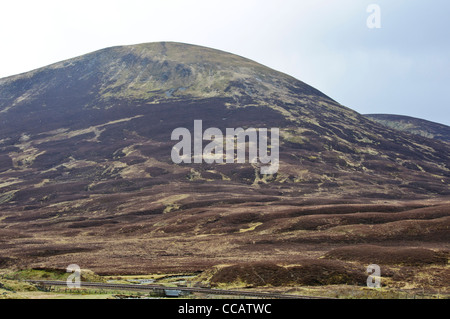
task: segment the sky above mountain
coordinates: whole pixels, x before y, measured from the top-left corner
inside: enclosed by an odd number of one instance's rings
[[[238,54],[293,76],[315,87],[339,102],[361,113],[388,113],[408,115],[450,125],[450,98],[447,91],[450,86],[450,43],[448,39],[450,3],[444,0],[400,0],[396,1],[380,0],[297,0],[273,1],[269,0],[223,1],[178,1],[174,0],[154,1],[51,1],[13,1],[0,3],[0,77],[13,75],[109,46],[161,41],[174,41],[202,45]],[[381,29],[369,29],[366,22],[370,14],[366,8],[371,4],[377,4],[381,10]]]

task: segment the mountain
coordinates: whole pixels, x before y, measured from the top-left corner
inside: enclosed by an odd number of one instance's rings
[[[65,267],[67,263],[76,263],[104,272],[134,272],[176,268],[203,269],[208,266],[246,256],[252,260],[259,260],[268,254],[275,258],[295,257],[300,244],[345,242],[356,243],[378,237],[361,235],[370,229],[356,231],[362,224],[387,223],[380,238],[414,240],[424,231],[431,241],[446,233],[443,224],[435,220],[446,216],[431,210],[427,223],[418,222],[415,233],[388,236],[389,223],[399,222],[397,229],[410,229],[409,221],[424,215],[414,214],[396,218],[362,219],[356,215],[341,221],[342,214],[401,212],[440,204],[450,195],[450,146],[446,143],[389,129],[340,104],[316,89],[294,78],[242,57],[209,48],[179,43],[162,42],[108,48],[22,74],[0,79],[0,243],[3,255],[11,265],[54,267]],[[194,120],[202,120],[204,128],[219,128],[223,133],[228,128],[280,128],[280,164],[276,174],[262,175],[258,163],[173,163],[170,153],[176,142],[170,136],[177,127],[194,132]],[[335,227],[347,225],[347,229],[334,233]],[[313,255],[318,255],[316,250],[301,246]],[[305,225],[301,216],[311,219]],[[322,214],[331,214],[328,220]]]
[[[388,127],[413,134],[419,135],[425,137],[437,139],[443,141],[450,142],[450,127],[446,125],[441,124],[425,120],[407,116],[400,115],[386,114],[365,114],[365,116],[379,123]]]

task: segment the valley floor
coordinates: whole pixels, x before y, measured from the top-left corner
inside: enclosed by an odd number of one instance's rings
[[[141,214],[124,222],[124,216],[117,214],[110,216],[99,213],[79,222],[79,216],[67,214],[34,219],[25,224],[22,218],[30,218],[25,212],[18,214],[2,212],[0,234],[0,267],[6,270],[8,280],[38,279],[65,279],[68,275],[65,270],[71,264],[79,265],[85,281],[123,280],[149,278],[156,280],[163,278],[169,284],[197,285],[223,289],[249,289],[339,298],[412,298],[422,295],[432,298],[448,297],[450,286],[449,248],[450,238],[450,202],[445,200],[418,200],[344,204],[340,203],[316,205],[291,201],[273,202],[249,202],[203,206],[157,214]],[[381,273],[381,289],[367,289],[368,265],[379,265]],[[25,298],[47,296],[45,292],[37,292],[30,286],[28,290],[20,290],[15,294],[6,289],[0,293],[8,297],[21,296]],[[183,279],[172,277],[167,274],[181,274]],[[51,296],[60,297],[59,293],[52,292]]]

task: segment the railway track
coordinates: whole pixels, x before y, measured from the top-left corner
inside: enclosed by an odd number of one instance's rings
[[[151,284],[147,285],[125,284],[94,283],[94,282],[81,282],[81,288],[89,288],[112,289],[118,290],[141,291],[151,291],[176,290],[185,292],[210,294],[219,295],[227,295],[263,298],[278,299],[330,299],[323,297],[317,297],[286,294],[247,291],[204,288],[194,287],[167,287],[167,286]],[[63,281],[31,280],[27,280],[27,282],[39,285],[50,286],[67,286],[67,282]]]

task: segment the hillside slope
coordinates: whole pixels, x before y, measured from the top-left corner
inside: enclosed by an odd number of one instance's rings
[[[252,61],[229,53],[192,45],[165,42],[108,48],[22,74],[0,80],[0,248],[9,265],[60,266],[74,262],[105,271],[112,267],[117,270],[134,271],[160,267],[196,267],[202,260],[204,266],[250,254],[256,259],[263,259],[278,249],[285,260],[297,255],[300,248],[319,256],[312,244],[358,243],[376,239],[378,234],[371,226],[382,223],[380,241],[417,241],[422,237],[441,244],[449,227],[445,208],[391,219],[386,216],[366,219],[358,214],[366,212],[381,214],[445,204],[450,194],[450,145],[446,143],[389,129],[340,104],[305,83]],[[222,164],[174,164],[171,159],[171,133],[175,128],[183,127],[193,131],[194,120],[202,120],[204,128],[273,128],[280,128],[280,167],[275,175],[260,175],[258,164],[244,163]],[[347,219],[339,219],[339,214],[357,214]],[[410,204],[402,200],[416,200]]]
[[[397,130],[406,132],[418,135],[443,141],[450,142],[450,127],[446,125],[441,124],[425,120],[407,116],[400,115],[386,114],[365,114],[365,116],[383,125]]]

